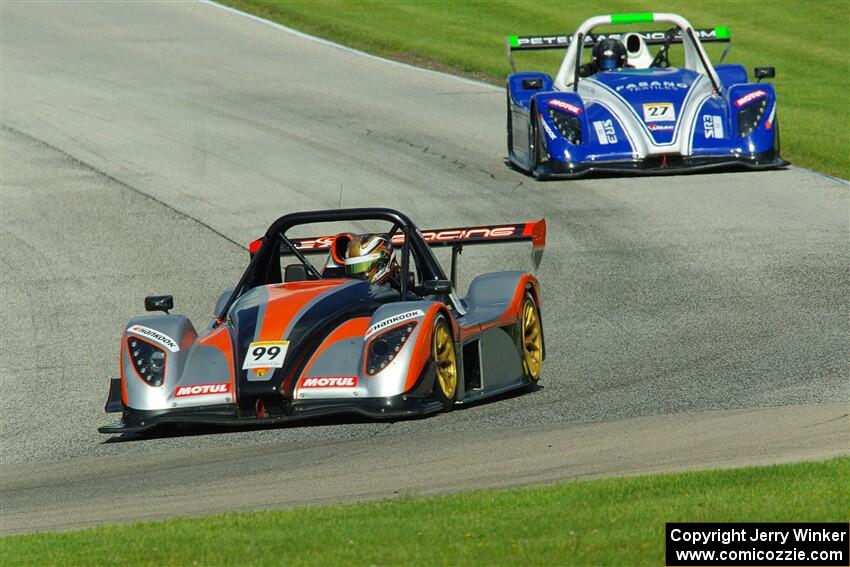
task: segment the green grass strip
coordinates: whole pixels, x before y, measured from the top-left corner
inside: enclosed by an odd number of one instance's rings
[[[665,521],[846,521],[850,514],[850,457],[818,462],[764,467],[580,481],[500,491],[480,491],[427,499],[404,498],[372,503],[234,514],[129,525],[109,526],[67,533],[49,533],[1,538],[2,565],[531,565],[663,565]]]
[[[505,38],[510,35],[571,34],[584,19],[597,15],[639,12],[670,12],[682,14],[697,28],[723,27],[736,33],[727,63],[742,63],[751,74],[753,66],[775,66],[782,139],[782,154],[793,163],[846,179],[850,176],[850,28],[850,3],[846,0],[775,0],[767,4],[713,0],[601,0],[567,5],[519,0],[463,1],[301,0],[222,0],[226,4],[285,25],[365,51],[403,61],[503,84],[510,70],[505,53]],[[542,70],[554,75],[563,57],[563,50],[515,52],[514,57],[521,70]],[[726,44],[706,44],[712,60],[716,62]],[[660,24],[636,23],[634,29],[658,29]],[[504,113],[493,116],[493,120],[504,120]]]

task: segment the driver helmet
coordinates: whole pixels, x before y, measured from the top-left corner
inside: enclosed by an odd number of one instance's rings
[[[390,240],[382,235],[374,234],[362,234],[353,236],[346,249],[346,255],[344,263],[346,276],[367,281],[373,284],[380,284],[386,282],[398,268],[394,255],[394,248]]]
[[[592,60],[596,67],[601,71],[610,71],[625,66],[627,59],[627,53],[624,45],[618,39],[603,39],[594,46],[592,53]]]

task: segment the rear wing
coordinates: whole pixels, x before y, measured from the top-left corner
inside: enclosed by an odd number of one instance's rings
[[[517,71],[511,54],[515,51],[526,51],[556,49],[566,49],[572,41],[572,35],[524,36],[512,35],[506,38],[507,56],[513,72]],[[646,45],[664,45],[667,40],[667,31],[641,31],[637,32],[588,33],[583,37],[583,48],[591,48],[604,39],[616,39],[621,40],[626,34],[634,34],[642,37]],[[694,29],[694,36],[702,43],[712,42],[731,43],[730,33],[727,27]],[[681,30],[678,29],[670,44],[679,44],[683,42]]]
[[[425,243],[431,247],[451,246],[454,252],[453,256],[465,246],[471,245],[518,242],[532,242],[532,259],[535,269],[539,267],[545,247],[546,235],[546,223],[544,218],[538,221],[512,224],[487,225],[471,227],[458,227],[422,230],[420,233]],[[327,253],[331,251],[335,240],[339,235],[298,238],[289,239],[298,251],[305,255]],[[253,255],[259,248],[262,240],[258,239],[249,244],[249,252]],[[399,246],[404,242],[404,234],[395,234],[392,239],[394,245]],[[290,255],[289,250],[282,250],[280,255]]]
[[[566,48],[570,45],[572,35],[526,36],[511,35],[507,37],[506,42],[508,53],[516,51]],[[641,36],[647,45],[663,45],[666,40],[666,31],[640,31],[634,32],[587,34],[584,39],[583,47],[588,48],[592,47],[604,39],[616,39],[621,40],[627,34],[631,33]],[[729,43],[731,38],[727,27],[693,29],[696,37],[701,43],[714,42]],[[678,31],[671,43],[682,43],[681,31]]]

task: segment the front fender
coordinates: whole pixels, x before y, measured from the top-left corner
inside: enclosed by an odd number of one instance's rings
[[[162,409],[168,406],[168,396],[183,374],[188,355],[197,337],[194,327],[189,319],[182,315],[156,315],[136,317],[130,320],[121,337],[120,364],[122,387],[122,400],[125,407],[139,410]],[[132,341],[141,341],[164,352],[166,356],[163,383],[159,386],[152,386],[144,380],[133,364]]]
[[[756,154],[772,150],[775,146],[776,136],[775,124],[776,120],[777,100],[775,90],[771,83],[750,83],[732,86],[727,93],[727,101],[730,112],[733,129],[731,135],[742,147],[742,153],[749,154]],[[763,107],[754,129],[742,132],[746,128],[747,124],[742,123],[742,118],[749,112]]]

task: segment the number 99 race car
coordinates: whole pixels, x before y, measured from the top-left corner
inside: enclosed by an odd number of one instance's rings
[[[305,212],[282,216],[250,247],[251,261],[235,288],[220,295],[211,323],[199,333],[185,316],[167,312],[174,307],[171,296],[146,297],[146,310],[165,312],[131,319],[120,339],[119,378],[112,379],[105,411],[122,413],[118,423],[98,428],[103,433],[142,432],[166,424],[263,424],[345,413],[392,419],[431,414],[537,382],[545,352],[538,280],[530,273],[519,271],[487,273],[475,277],[463,299],[455,295],[456,261],[463,246],[531,241],[534,266],[539,265],[546,239],[546,221],[419,231],[409,218],[396,210],[372,208]],[[314,223],[379,222],[382,228],[374,240],[392,244],[386,247],[394,256],[394,279],[378,284],[350,275],[379,255],[369,239],[348,231],[331,236],[300,238],[287,235],[288,231]],[[430,248],[435,246],[452,247],[451,277],[447,277]],[[306,257],[319,254],[326,257],[321,269]]]
[[[780,156],[779,127],[776,92],[770,83],[750,83],[743,65],[712,64],[702,43],[731,41],[728,28],[696,29],[680,15],[661,13],[600,15],[584,21],[572,36],[509,36],[506,45],[513,68],[513,51],[566,48],[566,54],[555,77],[537,71],[510,74],[507,85],[507,123],[508,157],[511,164],[538,178],[573,178],[593,172],[659,174],[723,167],[774,168],[788,165]],[[624,33],[596,32],[596,28],[613,25],[631,25],[659,21],[673,26],[666,31],[641,31]],[[775,76],[774,67],[755,67],[754,74],[757,81]],[[670,46],[681,45],[678,68],[670,65]],[[590,60],[582,61],[584,48],[593,48]],[[648,47],[661,46],[653,56]],[[719,61],[728,53],[728,44]]]

